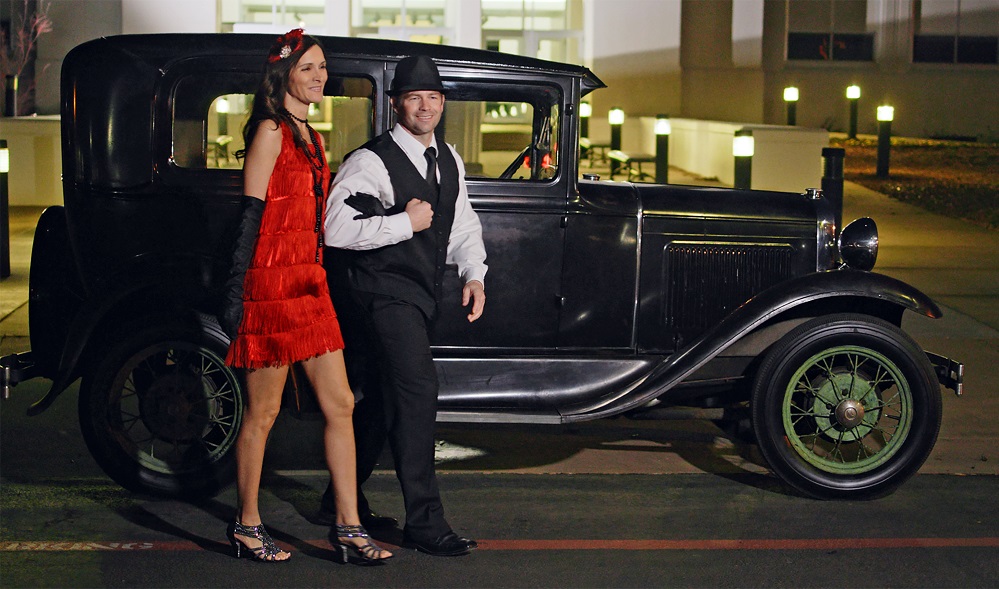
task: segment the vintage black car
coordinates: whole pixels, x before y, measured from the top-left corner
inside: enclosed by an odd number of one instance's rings
[[[457,273],[449,275],[453,304],[446,304],[434,340],[441,386],[440,421],[562,424],[618,416],[647,415],[677,405],[744,410],[764,458],[782,480],[817,498],[866,498],[889,494],[919,469],[935,443],[941,420],[941,383],[959,392],[963,366],[923,350],[899,328],[905,310],[936,318],[942,312],[930,298],[903,282],[871,272],[877,253],[877,226],[864,218],[839,231],[835,207],[817,190],[802,194],[579,179],[579,99],[604,84],[586,68],[477,50],[364,39],[323,38],[329,61],[327,97],[310,118],[325,136],[331,164],[393,123],[385,91],[400,57],[420,52],[437,59],[449,93],[441,133],[466,161],[470,198],[482,221],[490,268],[488,306],[482,320],[469,326],[458,303]],[[30,409],[39,413],[79,377],[79,418],[88,447],[107,474],[127,488],[173,496],[215,493],[232,478],[233,448],[244,405],[239,377],[222,363],[228,342],[214,319],[241,197],[241,163],[233,157],[271,37],[232,34],[123,36],[90,41],[72,50],[63,63],[61,100],[64,205],[46,209],[36,229],[30,276],[30,351],[3,358],[5,387],[35,376],[53,380],[50,391]]]

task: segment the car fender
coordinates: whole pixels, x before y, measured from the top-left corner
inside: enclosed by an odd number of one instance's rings
[[[211,311],[210,287],[212,258],[203,257],[193,260],[189,256],[171,260],[169,264],[158,264],[148,259],[155,256],[140,256],[127,268],[116,274],[116,278],[107,282],[111,286],[100,289],[82,303],[69,325],[56,370],[52,376],[53,382],[47,393],[27,409],[28,415],[34,416],[44,411],[80,374],[80,362],[101,326],[116,322],[118,327],[137,316],[176,315],[183,313],[179,309],[187,308],[193,313]],[[197,268],[197,276],[190,276],[191,268]],[[131,309],[139,309],[135,314],[128,314]]]
[[[901,311],[907,309],[932,318],[942,317],[942,311],[929,297],[914,287],[894,278],[880,274],[846,269],[809,274],[783,282],[760,293],[736,309],[717,325],[674,354],[666,358],[648,373],[624,389],[593,402],[563,411],[563,422],[574,422],[606,417],[637,408],[663,395],[730,346],[766,323],[779,318],[812,303],[837,299],[849,299],[875,302],[897,308]]]

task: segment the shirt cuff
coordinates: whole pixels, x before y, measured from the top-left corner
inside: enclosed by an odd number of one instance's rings
[[[413,235],[413,228],[408,214],[404,212],[386,217],[386,221],[392,235],[399,236],[397,242],[410,239]]]

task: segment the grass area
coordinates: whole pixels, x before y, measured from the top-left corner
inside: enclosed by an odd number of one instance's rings
[[[877,150],[877,138],[861,138],[856,139],[832,138],[831,146],[845,148],[844,178],[897,199],[943,215],[964,219],[989,228],[999,228],[999,144],[892,137],[888,178],[876,178]]]

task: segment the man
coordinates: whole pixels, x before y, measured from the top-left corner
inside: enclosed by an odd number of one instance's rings
[[[358,338],[353,325],[344,325],[348,346],[359,339],[378,360],[378,367],[366,370],[380,383],[367,379],[355,411],[359,486],[369,477],[387,436],[407,509],[402,544],[432,555],[449,556],[465,554],[476,547],[476,542],[456,535],[445,519],[434,466],[434,440],[438,386],[428,335],[440,304],[445,263],[456,263],[463,283],[462,306],[471,305],[468,322],[478,320],[484,309],[485,254],[479,220],[469,204],[462,160],[453,148],[437,140],[434,134],[444,109],[444,90],[436,64],[427,56],[414,56],[399,61],[389,94],[398,123],[393,128],[350,154],[340,168],[327,204],[324,242],[336,249],[329,262],[331,275],[340,272],[364,321],[363,336]],[[386,518],[376,517],[359,491],[359,507],[363,522],[383,523]],[[345,288],[332,277],[335,304]],[[349,323],[348,314],[338,305],[339,314]]]

